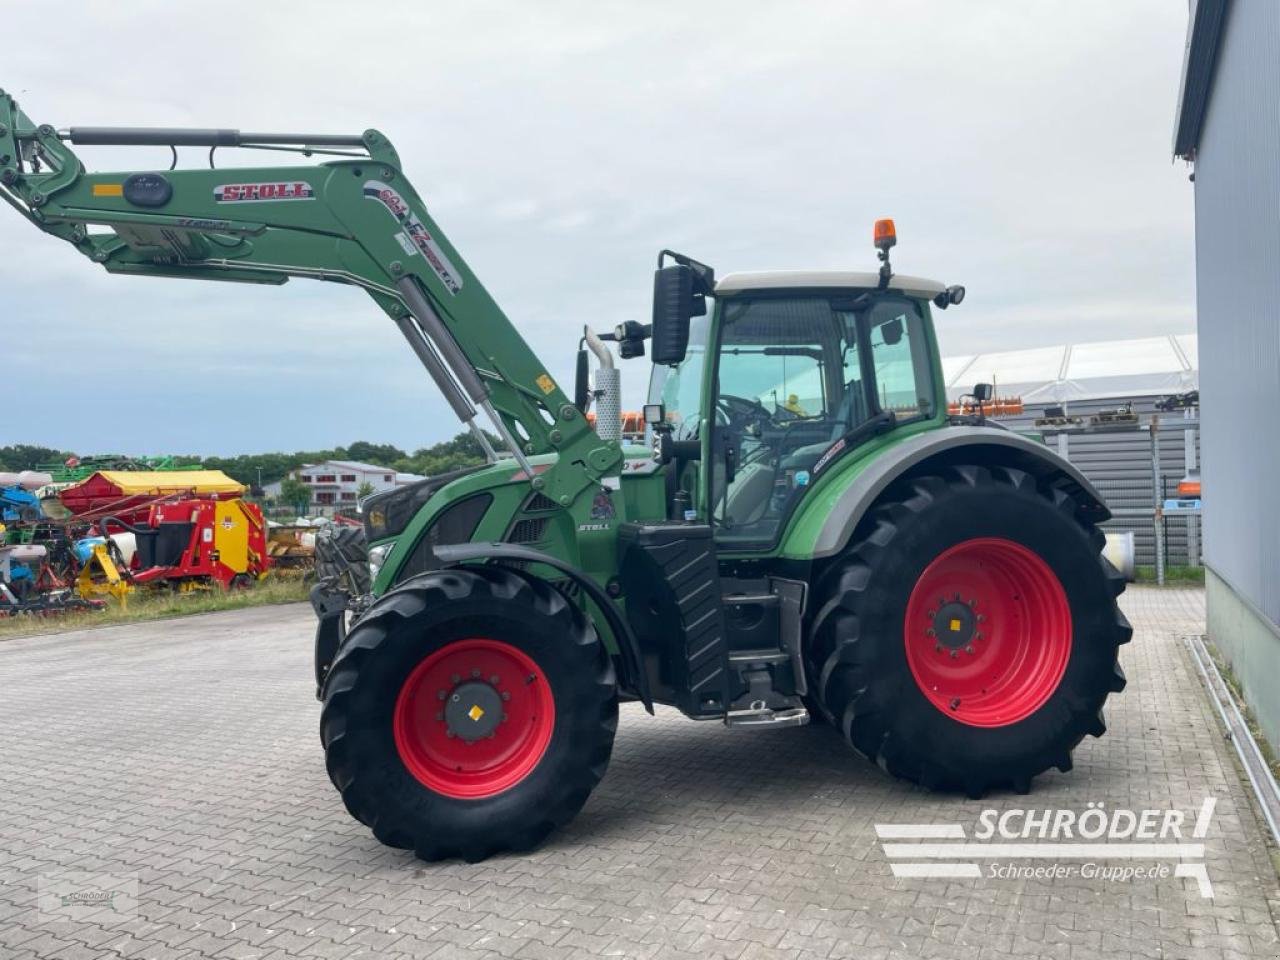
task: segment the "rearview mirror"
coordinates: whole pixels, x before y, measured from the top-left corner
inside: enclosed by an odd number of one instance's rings
[[[901,342],[904,331],[904,327],[903,318],[900,316],[892,320],[885,322],[881,327],[881,335],[884,343],[889,346],[894,346]]]
[[[676,263],[657,269],[655,273],[651,343],[651,356],[655,364],[675,365],[684,360],[687,351],[691,317],[705,313],[705,298],[694,293],[694,271],[687,265]]]

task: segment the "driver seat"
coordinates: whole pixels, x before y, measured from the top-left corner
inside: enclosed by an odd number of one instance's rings
[[[860,380],[855,378],[846,384],[844,393],[832,419],[831,432],[827,441],[811,444],[798,448],[782,460],[780,466],[783,471],[810,470],[825,451],[836,441],[866,419],[865,400]]]

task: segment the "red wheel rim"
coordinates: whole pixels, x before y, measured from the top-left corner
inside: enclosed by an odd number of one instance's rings
[[[1070,609],[1061,582],[1042,558],[1021,544],[1002,538],[975,538],[958,543],[937,556],[922,572],[908,600],[904,630],[907,661],[919,689],[936,708],[956,720],[976,727],[999,727],[1017,723],[1039,710],[1058,687],[1070,656],[1072,633]]]
[[[495,795],[513,787],[531,773],[545,753],[554,728],[555,708],[552,692],[544,674],[531,657],[515,647],[493,639],[473,638],[455,641],[426,657],[408,676],[401,689],[394,709],[393,728],[397,751],[407,770],[423,785],[440,794],[461,799],[476,799]]]

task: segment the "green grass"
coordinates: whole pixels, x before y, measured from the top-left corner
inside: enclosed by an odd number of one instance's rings
[[[23,616],[0,618],[0,641],[16,638],[110,625],[114,625],[265,605],[295,602],[306,600],[309,586],[300,576],[276,572],[250,589],[226,593],[218,589],[173,593],[157,589],[139,589],[129,596],[126,608],[122,609],[114,599],[107,599],[107,609],[46,616]]]
[[[1205,580],[1204,567],[1170,565],[1165,567],[1165,585],[1185,586],[1189,584],[1204,584]],[[1135,570],[1136,583],[1152,584],[1156,583],[1156,568],[1151,566],[1138,565]]]

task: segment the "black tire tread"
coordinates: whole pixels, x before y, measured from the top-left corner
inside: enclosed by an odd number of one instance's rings
[[[1101,555],[1103,532],[1081,516],[1076,501],[1060,489],[1043,484],[1024,471],[1004,466],[961,465],[942,469],[938,473],[915,477],[890,488],[885,500],[871,509],[844,554],[825,571],[816,584],[818,601],[808,635],[808,661],[816,700],[825,718],[840,730],[851,747],[887,771],[932,789],[958,789],[977,799],[995,787],[1008,787],[1020,793],[1029,791],[1033,777],[1053,766],[1064,773],[1072,768],[1072,750],[1086,735],[1101,737],[1107,728],[1096,697],[1082,696],[1072,700],[1070,728],[1075,731],[1068,746],[1030,757],[1017,769],[1006,770],[1001,777],[944,770],[922,747],[894,735],[884,716],[889,706],[879,698],[887,696],[877,682],[867,641],[859,635],[859,614],[873,591],[873,573],[880,555],[892,545],[900,530],[936,501],[959,488],[995,486],[1008,495],[1040,497],[1045,507],[1069,518],[1098,555],[1099,571],[1111,596],[1110,634],[1096,639],[1117,648],[1130,640],[1133,630],[1115,600],[1125,589],[1124,577]],[[1115,657],[1105,675],[1094,678],[1090,685],[1112,694],[1123,690],[1126,678]]]
[[[419,858],[430,861],[459,857],[473,863],[499,852],[530,850],[576,815],[607,769],[617,724],[616,680],[612,661],[591,623],[558,591],[541,579],[507,567],[485,566],[433,571],[408,580],[378,600],[350,631],[325,680],[320,727],[328,774],[352,817],[369,827],[378,841],[395,848],[412,849]],[[590,756],[582,757],[558,790],[557,802],[542,807],[532,819],[521,823],[490,823],[480,836],[439,836],[398,821],[380,800],[378,788],[357,776],[347,737],[348,720],[362,667],[385,648],[396,631],[438,605],[470,599],[478,595],[517,601],[530,607],[530,615],[550,618],[567,641],[585,649],[594,662],[591,702],[595,711],[595,741]]]

